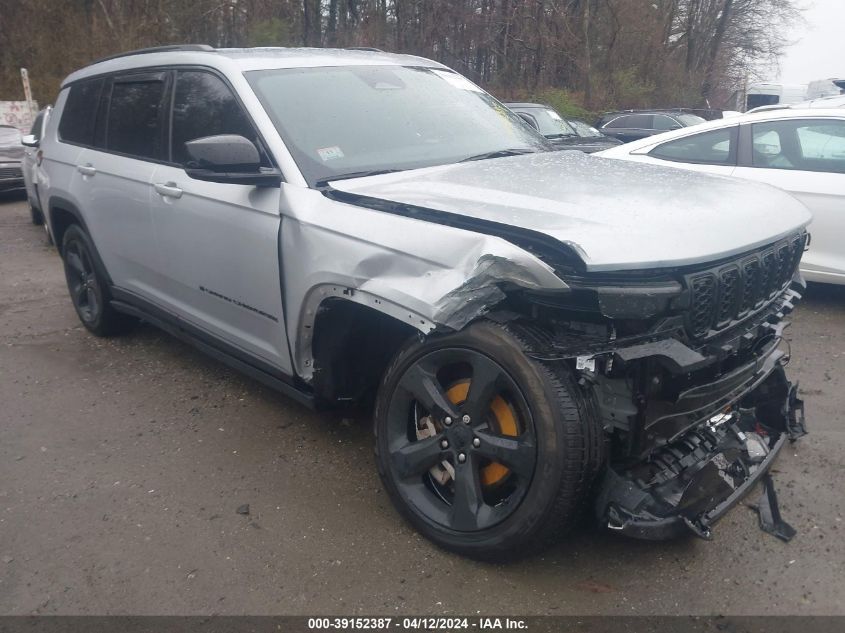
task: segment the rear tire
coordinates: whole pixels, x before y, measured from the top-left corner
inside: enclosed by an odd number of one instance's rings
[[[376,460],[381,478],[395,507],[422,534],[444,548],[475,558],[498,560],[511,559],[541,550],[567,533],[582,516],[583,503],[591,487],[600,452],[600,430],[568,368],[562,363],[545,363],[528,358],[518,329],[481,321],[459,332],[405,345],[387,369],[378,393],[375,410]]]
[[[71,225],[64,233],[61,252],[69,292],[75,309],[83,325],[95,335],[105,337],[123,333],[132,327],[136,321],[131,317],[118,312],[110,305],[111,297],[105,275],[98,265],[94,248],[87,234],[77,225]]]

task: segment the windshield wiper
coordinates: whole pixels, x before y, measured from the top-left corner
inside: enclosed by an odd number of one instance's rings
[[[384,174],[393,173],[404,171],[403,169],[381,169],[377,170],[370,170],[355,172],[328,177],[315,182],[316,187],[323,187],[334,181],[380,175]]]
[[[512,156],[530,153],[535,153],[535,149],[525,148],[517,148],[515,149],[506,149],[489,152],[468,157],[459,161],[460,162],[467,162],[471,161],[491,159],[495,158]]]

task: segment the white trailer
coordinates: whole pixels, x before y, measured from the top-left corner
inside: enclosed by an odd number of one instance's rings
[[[807,99],[807,84],[789,84],[762,82],[749,84],[745,92],[745,101],[743,110],[749,110],[763,106],[776,105],[787,105],[799,103]]]

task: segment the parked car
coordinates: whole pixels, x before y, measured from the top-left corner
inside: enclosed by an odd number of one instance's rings
[[[99,337],[119,333],[139,318],[154,324],[311,407],[373,402],[377,469],[392,502],[416,529],[445,548],[483,558],[513,557],[555,541],[576,523],[588,501],[602,525],[639,538],[666,538],[690,531],[701,536],[767,471],[787,438],[802,435],[801,404],[785,373],[779,335],[804,283],[797,272],[810,215],[798,200],[772,187],[549,150],[546,139],[467,79],[435,61],[374,51],[301,49],[217,49],[185,45],[129,53],[85,67],[65,78],[41,144],[45,181],[40,196],[63,259],[71,301],[84,327]]]
[[[0,192],[12,191],[23,189],[24,183],[21,168],[21,162],[23,155],[23,148],[21,144],[21,133],[14,127],[0,124]]]
[[[845,111],[836,109],[799,109],[793,107],[744,115],[654,137],[609,150],[601,155],[608,157],[737,177],[771,184],[786,190],[803,202],[813,214],[812,240],[808,251],[802,259],[801,270],[805,278],[812,281],[845,284],[845,150]]]
[[[612,112],[602,115],[594,126],[604,134],[617,139],[625,143],[665,132],[695,125],[705,122],[705,119],[695,114],[680,111],[662,110],[651,110]]]
[[[795,104],[778,104],[761,106],[748,111],[748,114],[785,109],[814,109],[818,108],[822,109],[845,108],[845,95],[822,97]]]
[[[40,141],[48,119],[51,108],[49,106],[40,111],[34,121],[29,134],[22,138],[22,144],[24,148],[24,153],[22,161],[22,172],[30,209],[30,214],[33,224],[46,226],[39,197],[39,175],[38,170],[40,166],[41,154],[39,147]]]
[[[611,147],[620,144],[619,140],[608,137],[584,122],[572,119],[563,118],[558,112],[549,106],[532,103],[505,103],[507,107],[515,112],[535,129],[545,136],[557,149],[574,149],[590,153]]]

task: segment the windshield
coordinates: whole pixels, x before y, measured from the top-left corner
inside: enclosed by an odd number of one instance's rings
[[[685,127],[696,125],[702,123],[706,121],[705,119],[699,116],[691,114],[680,114],[676,115],[676,119],[683,123]]]
[[[536,121],[538,125],[540,133],[549,138],[554,138],[564,136],[572,136],[576,135],[576,131],[554,110],[550,108],[533,108],[527,111]]]
[[[403,170],[451,163],[496,152],[546,151],[548,142],[520,118],[462,76],[444,69],[394,66],[344,66],[251,71],[246,76],[310,185],[335,178],[374,171]]]
[[[580,137],[589,138],[600,138],[605,136],[595,128],[582,121],[574,119],[569,119],[567,122],[572,126]]]

